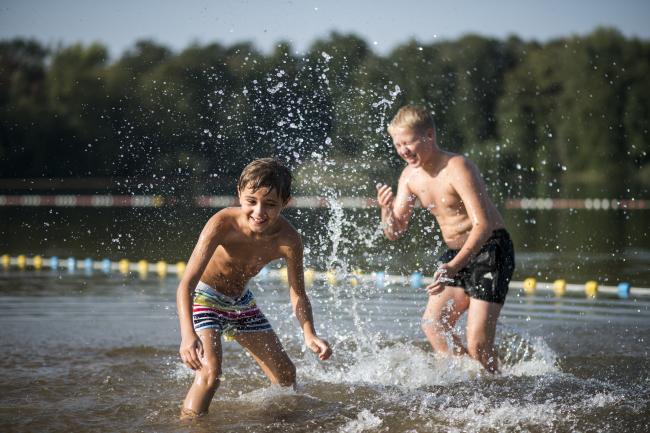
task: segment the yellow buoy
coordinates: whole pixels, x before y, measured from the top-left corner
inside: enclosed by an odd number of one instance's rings
[[[282,267],[279,271],[280,279],[284,282],[288,282],[288,271],[286,267]]]
[[[148,272],[149,265],[147,261],[143,259],[138,262],[138,270],[140,277],[144,278],[147,276]]]
[[[183,275],[185,271],[186,267],[186,263],[182,261],[180,261],[176,263],[176,273],[178,278],[180,279]]]
[[[125,259],[121,259],[118,263],[118,269],[121,274],[128,274],[129,272],[130,265],[129,260]]]
[[[20,255],[18,256],[17,257],[17,262],[16,262],[19,269],[24,270],[26,266],[26,256],[24,255]]]
[[[43,260],[42,256],[38,255],[35,255],[33,259],[33,266],[35,270],[41,270],[43,266]]]
[[[1,260],[2,265],[5,269],[9,268],[10,264],[10,256],[7,254],[3,254]]]
[[[328,270],[326,273],[326,279],[329,285],[335,285],[337,281],[337,278],[335,272],[331,270]]]
[[[592,280],[585,282],[585,294],[589,297],[596,297],[598,290],[598,282],[593,280]]]
[[[534,294],[536,289],[536,286],[537,282],[535,278],[531,277],[524,279],[523,286],[524,292],[527,294]]]
[[[163,261],[158,261],[156,264],[156,271],[157,275],[161,278],[165,278],[167,274],[168,270],[167,262]]]
[[[353,275],[349,277],[349,283],[352,287],[356,287],[357,286],[359,282],[359,278],[357,276]]]
[[[564,296],[566,293],[566,281],[563,279],[559,279],[554,281],[553,286],[553,290],[555,295],[559,297]]]
[[[313,284],[315,273],[313,269],[309,268],[307,268],[304,272],[304,278],[305,284],[306,286],[310,286]]]

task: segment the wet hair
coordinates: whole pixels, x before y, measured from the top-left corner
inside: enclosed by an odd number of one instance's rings
[[[292,175],[288,168],[278,160],[273,158],[261,158],[253,161],[244,168],[237,183],[238,192],[242,192],[245,188],[250,187],[254,192],[264,187],[269,188],[269,192],[276,190],[282,201],[288,200],[291,194],[291,189]]]
[[[418,133],[425,133],[430,128],[435,131],[435,121],[430,111],[426,107],[415,105],[405,105],[399,109],[389,124],[387,128],[389,135],[395,127],[406,127],[411,129]]]

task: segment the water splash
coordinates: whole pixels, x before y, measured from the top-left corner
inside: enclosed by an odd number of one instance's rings
[[[357,418],[349,421],[348,423],[341,427],[337,430],[341,433],[358,433],[366,431],[374,431],[382,425],[382,419],[374,414],[370,411],[365,409],[358,413]]]

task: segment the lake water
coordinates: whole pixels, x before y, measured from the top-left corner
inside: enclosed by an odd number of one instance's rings
[[[235,343],[224,343],[224,379],[207,416],[194,421],[178,421],[179,408],[194,374],[181,363],[178,354],[179,333],[174,301],[176,278],[142,280],[133,276],[69,274],[65,272],[10,272],[0,273],[0,343],[4,349],[0,364],[0,431],[97,432],[127,431],[160,432],[359,432],[364,431],[409,432],[521,431],[542,432],[646,431],[650,416],[650,298],[627,300],[605,298],[526,296],[511,288],[498,328],[497,346],[504,370],[500,376],[488,376],[473,362],[463,358],[440,358],[433,355],[418,327],[426,299],[424,290],[396,284],[380,288],[370,284],[353,286],[345,282],[332,286],[320,280],[309,288],[318,332],[332,343],[335,352],[330,361],[320,362],[303,348],[297,323],[292,314],[285,284],[274,279],[252,281],[250,286],[297,367],[299,387],[296,391],[271,387],[255,362]]]
[[[0,207],[0,254],[18,254],[101,259],[107,257],[115,261],[124,258],[134,261],[141,259],[170,261],[187,260],[202,227],[215,210],[211,209],[169,206],[162,208],[56,208]],[[532,276],[541,281],[552,281],[559,278],[581,284],[588,280],[597,280],[600,284],[615,285],[622,280],[638,287],[650,287],[650,210],[624,211],[574,211],[564,210],[542,211],[501,210],[516,248],[517,262],[514,279],[519,280]],[[332,266],[360,268],[366,272],[381,270],[406,275],[419,270],[431,276],[436,257],[444,251],[440,236],[429,215],[421,209],[416,211],[407,235],[395,243],[385,240],[378,230],[378,210],[320,209],[286,209],[285,215],[303,235],[306,248],[306,264],[322,270]]]
[[[296,321],[291,313],[286,284],[276,280],[254,280],[250,286],[297,367],[299,386],[296,391],[270,387],[260,370],[235,342],[224,344],[224,380],[213,401],[209,415],[193,422],[178,421],[179,408],[194,374],[178,358],[179,331],[175,308],[176,278],[142,280],[133,276],[8,270],[0,273],[0,341],[4,355],[0,360],[0,432],[22,431],[81,432],[115,431],[198,432],[358,432],[362,431],[415,432],[517,431],[548,432],[646,431],[650,418],[650,298],[621,300],[600,295],[595,299],[579,297],[526,296],[511,288],[499,323],[497,345],[504,372],[496,377],[486,375],[472,360],[434,357],[418,326],[426,300],[425,292],[405,285],[374,286],[318,281],[309,289],[318,332],[332,343],[336,354],[324,364],[304,350]],[[0,253],[102,259],[187,260],[200,229],[213,210],[178,207],[157,209],[0,208]],[[517,249],[516,280],[530,276],[549,281],[559,278],[580,284],[591,278],[609,286],[625,280],[639,287],[650,287],[650,242],[646,211],[508,211],[503,213]],[[377,231],[377,210],[289,210],[285,213],[305,237],[307,264],[318,269],[337,268],[407,274],[419,269],[429,275],[442,248],[438,233],[426,214],[417,211],[408,237],[390,244]]]

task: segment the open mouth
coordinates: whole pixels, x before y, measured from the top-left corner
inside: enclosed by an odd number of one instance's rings
[[[417,162],[417,158],[413,155],[404,155],[403,158],[407,163],[413,164]]]
[[[255,225],[260,225],[264,224],[267,220],[267,218],[258,218],[251,216],[250,219]]]

